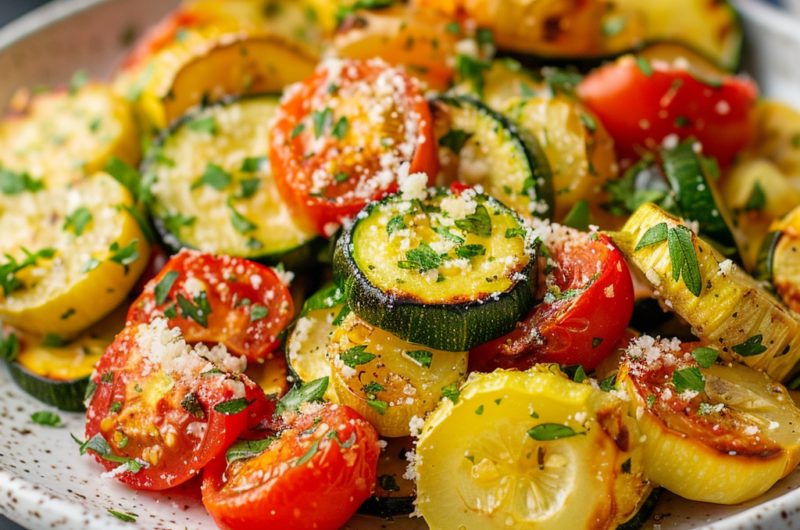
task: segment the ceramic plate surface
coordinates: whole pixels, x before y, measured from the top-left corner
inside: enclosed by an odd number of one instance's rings
[[[83,438],[84,415],[60,413],[66,424],[60,428],[48,428],[31,423],[30,414],[47,408],[20,390],[2,367],[0,379],[0,513],[32,530],[58,529],[62,530],[171,529],[212,530],[217,528],[201,504],[197,480],[165,494],[135,492],[111,479],[100,478],[101,468],[91,457],[80,457],[70,434]],[[96,77],[108,77],[133,40],[177,4],[179,0],[59,0],[16,22],[0,32],[0,104],[5,104],[18,87],[63,84],[77,69],[86,68]],[[701,528],[708,530],[734,530],[755,528],[784,529],[800,526],[800,479],[800,471],[781,481],[760,499],[743,505],[726,507],[690,502],[665,494],[646,528],[655,530]],[[744,16],[750,47],[747,69],[755,75],[766,94],[783,99],[800,109],[800,24],[752,0],[734,0]],[[399,518],[393,522],[357,517],[345,527],[354,530],[426,530],[426,525],[419,519]],[[135,523],[126,523],[108,514],[107,509],[138,514]]]

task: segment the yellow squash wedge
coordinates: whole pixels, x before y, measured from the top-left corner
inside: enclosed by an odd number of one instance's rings
[[[38,335],[54,334],[64,339],[72,338],[108,314],[124,300],[147,265],[150,252],[149,244],[137,221],[126,208],[133,208],[133,200],[129,191],[110,176],[100,173],[71,187],[22,193],[12,197],[0,196],[0,256],[0,270],[4,275],[0,292],[0,317],[18,329]]]
[[[25,174],[35,180],[43,180],[44,186],[58,186],[75,182],[104,169],[111,157],[118,157],[133,167],[138,164],[140,155],[138,132],[130,105],[102,84],[90,83],[72,93],[66,91],[52,92],[33,96],[22,113],[8,118],[0,126],[0,168],[20,175]]]
[[[455,352],[441,351],[412,344],[368,324],[351,312],[336,330],[330,340],[327,353],[332,372],[332,384],[340,403],[352,407],[370,421],[382,436],[392,437],[407,436],[412,432],[412,425],[419,423],[426,414],[435,408],[441,398],[456,389],[464,381],[467,365],[467,352]]]
[[[554,366],[542,365],[526,372],[499,370],[489,374],[473,374],[463,387],[457,401],[445,400],[427,420],[418,441],[414,466],[418,492],[417,508],[432,530],[465,528],[471,530],[498,530],[512,528],[522,530],[613,529],[632,517],[651,488],[645,477],[637,427],[627,415],[625,402],[614,395],[569,380]]]
[[[632,411],[644,435],[644,470],[650,480],[685,498],[698,501],[725,504],[736,504],[753,499],[765,492],[778,480],[793,471],[800,460],[800,411],[793,403],[786,389],[763,374],[737,362],[711,364],[716,355],[713,349],[666,339],[659,340],[646,336],[636,340],[628,350],[617,379],[619,386],[628,392]],[[701,366],[693,357],[701,361],[704,354],[712,356]]]
[[[633,214],[620,232],[611,234],[613,241],[646,280],[664,306],[678,314],[692,326],[696,335],[719,347],[721,356],[727,360],[738,360],[752,367],[765,372],[777,381],[786,381],[798,372],[800,357],[800,322],[750,276],[730,260],[726,260],[710,245],[686,228],[680,219],[671,216],[653,204],[644,204]],[[697,262],[698,295],[693,294],[687,285],[685,270],[676,281],[668,241],[664,239],[654,244],[643,246],[643,238],[648,231],[663,228],[665,239],[667,231],[680,227],[691,235],[692,252]]]
[[[287,360],[295,377],[306,383],[325,377],[331,377],[332,373],[331,366],[327,359],[327,349],[329,340],[337,327],[333,321],[341,312],[345,304],[339,304],[329,308],[311,310],[298,318],[287,340],[286,347]],[[326,401],[338,403],[338,397],[332,384],[328,384],[324,397]]]

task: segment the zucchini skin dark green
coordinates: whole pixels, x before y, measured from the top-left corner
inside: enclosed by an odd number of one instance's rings
[[[72,380],[53,380],[34,373],[16,361],[6,362],[11,376],[17,385],[30,395],[40,401],[64,411],[73,412],[84,412],[86,409],[84,405],[85,394],[89,379],[88,375],[84,377]]]
[[[505,131],[509,137],[509,141],[515,143],[518,149],[524,156],[527,168],[538,198],[546,203],[548,211],[531,214],[541,218],[552,218],[555,210],[555,193],[550,165],[545,154],[538,141],[532,134],[519,127],[506,116],[493,110],[480,100],[473,96],[467,95],[442,95],[428,101],[434,111],[434,120],[436,115],[435,109],[438,104],[450,108],[452,112],[457,112],[465,106],[474,108],[476,112],[487,117],[496,123],[499,128]],[[474,130],[473,134],[477,134],[481,131]]]
[[[716,190],[716,183],[707,176],[693,147],[695,140],[689,139],[670,150],[664,150],[662,154],[664,171],[673,191],[678,208],[684,218],[693,220],[699,223],[701,237],[708,240],[726,256],[741,262],[736,241],[727,219],[726,208]]]
[[[757,280],[761,281],[772,282],[774,278],[774,264],[777,247],[783,235],[782,231],[773,231],[768,234],[763,243],[759,251],[756,268],[754,276]]]
[[[626,522],[618,526],[616,530],[640,530],[646,522],[647,522],[654,511],[662,492],[662,488],[655,488],[650,493],[634,516]]]
[[[518,282],[510,289],[490,299],[459,304],[428,304],[386,293],[371,283],[357,265],[352,254],[353,246],[352,235],[358,223],[354,223],[338,241],[333,261],[334,277],[344,291],[349,308],[366,322],[410,342],[445,351],[459,352],[468,350],[511,332],[535,304],[538,250],[532,251],[529,262],[521,272],[525,279]],[[371,203],[365,210],[365,217],[380,203]]]

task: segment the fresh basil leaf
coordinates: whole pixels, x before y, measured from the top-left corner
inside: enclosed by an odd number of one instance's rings
[[[191,189],[193,190],[205,185],[220,191],[225,190],[230,184],[232,180],[232,176],[221,167],[211,162],[207,162],[206,167],[202,176],[192,184]]]
[[[429,351],[425,350],[414,350],[410,351],[406,351],[405,354],[421,366],[426,368],[430,368],[433,358],[433,353]]]
[[[125,275],[129,270],[129,266],[140,258],[140,255],[137,248],[139,240],[135,238],[124,247],[120,247],[118,243],[114,242],[108,249],[113,253],[109,260],[124,266]]]
[[[198,296],[194,297],[195,305],[180,294],[177,295],[177,303],[181,311],[182,317],[188,319],[190,318],[206,329],[208,325],[208,317],[212,311],[207,299],[206,292],[200,292]]]
[[[297,411],[302,403],[321,401],[329,384],[329,378],[328,376],[298,386],[294,386],[277,404],[275,414],[278,415],[286,411]]]
[[[201,420],[205,418],[205,412],[201,403],[200,402],[196,393],[190,392],[185,395],[180,402],[181,405],[184,410],[196,418]]]
[[[470,259],[474,257],[486,255],[486,249],[483,245],[479,244],[469,244],[456,248],[455,251],[457,257],[464,259]]]
[[[254,304],[251,306],[250,319],[251,323],[256,321],[261,320],[267,317],[269,313],[269,309],[266,307],[259,304]]]
[[[580,200],[572,208],[565,218],[562,224],[574,229],[585,232],[589,230],[590,220],[590,209],[588,201],[584,200]]]
[[[55,427],[62,423],[60,416],[56,414],[49,411],[40,411],[32,414],[31,419],[35,424],[46,426]]]
[[[243,162],[240,171],[246,173],[255,173],[260,171],[262,167],[264,167],[268,164],[269,160],[267,157],[262,156],[258,157],[247,157]]]
[[[137,201],[140,196],[140,188],[141,176],[138,170],[132,167],[124,161],[116,157],[112,157],[105,166],[105,172],[112,176],[116,181],[129,190],[133,198]]]
[[[332,132],[332,136],[333,136],[340,140],[344,140],[349,130],[349,123],[346,117],[342,116],[336,123],[333,128]]]
[[[369,363],[377,357],[373,354],[365,351],[367,347],[362,345],[354,347],[340,354],[340,358],[345,365],[351,368],[355,368],[357,366]]]
[[[475,134],[458,129],[452,129],[439,139],[439,146],[450,149],[454,154],[458,155],[461,151],[466,143]]]
[[[240,191],[236,197],[245,199],[253,197],[259,189],[261,184],[261,179],[257,178],[252,178],[248,179],[244,179],[239,181],[240,187]]]
[[[451,232],[449,227],[443,225],[439,225],[433,230],[443,238],[443,240],[452,242],[456,244],[461,245],[465,243],[465,239]]]
[[[768,348],[762,344],[763,339],[763,335],[759,334],[748,339],[742,343],[732,347],[732,351],[743,357],[747,357],[759,355],[765,352]]]
[[[83,232],[86,226],[93,218],[91,211],[86,206],[81,206],[75,210],[70,214],[66,216],[64,225],[63,226],[63,230],[67,230],[71,227],[76,236],[80,236]]]
[[[430,270],[436,269],[442,265],[444,261],[443,257],[437,253],[423,240],[417,248],[406,252],[406,261],[402,261],[398,262],[398,266],[403,269],[416,269],[422,272],[426,272]]]
[[[382,417],[385,413],[388,408],[388,403],[384,401],[375,399],[367,399],[366,402],[368,405],[378,412]]]
[[[744,207],[744,211],[748,212],[755,211],[760,211],[765,208],[767,201],[765,193],[759,182],[757,180],[754,184],[752,191],[747,203]]]
[[[693,349],[692,356],[698,364],[700,366],[704,368],[708,368],[712,366],[716,361],[718,357],[718,351],[712,348],[706,347],[701,347],[694,350]]]
[[[586,432],[576,432],[571,427],[560,424],[552,423],[547,423],[545,424],[540,424],[529,430],[527,434],[533,439],[537,441],[552,441],[572,437],[579,435],[586,435]]]
[[[690,230],[682,225],[669,229],[668,236],[669,253],[672,265],[673,280],[677,282],[681,276],[687,288],[696,298],[700,296],[702,288],[702,280],[698,262],[692,240],[692,234]]]
[[[237,211],[229,197],[227,204],[231,214],[231,223],[236,231],[241,234],[246,234],[258,228],[258,226],[251,222]]]
[[[672,381],[675,387],[676,393],[680,394],[687,390],[703,392],[705,388],[705,379],[699,369],[695,367],[674,371]]]
[[[36,192],[45,188],[41,180],[35,180],[26,173],[17,173],[4,169],[0,169],[0,190],[3,194],[11,196],[26,192]]]
[[[333,119],[333,111],[327,107],[322,111],[312,111],[312,119],[314,126],[315,138],[319,139],[323,135],[329,124]]]
[[[492,227],[491,218],[485,206],[481,204],[477,206],[475,212],[472,214],[467,215],[465,219],[456,220],[455,225],[465,232],[475,234],[481,237],[490,237],[492,233]]]
[[[249,400],[245,398],[238,398],[220,403],[214,406],[214,410],[219,413],[226,415],[235,415],[240,413],[246,409],[250,405],[256,401],[254,400]]]
[[[388,222],[386,228],[387,234],[391,234],[398,231],[405,229],[406,227],[404,220],[404,216],[400,215],[392,218]]]
[[[166,300],[173,286],[180,274],[176,271],[169,271],[158,283],[154,290],[155,300],[158,306],[162,305]]]
[[[239,460],[244,460],[253,458],[261,454],[269,448],[270,444],[277,438],[273,437],[269,437],[261,440],[247,440],[239,439],[226,451],[226,459],[229,464]]]
[[[666,241],[668,238],[668,225],[665,223],[660,223],[655,225],[646,231],[634,249],[635,252],[647,247],[653,245]]]
[[[294,463],[293,467],[299,466],[306,463],[313,458],[316,454],[318,450],[320,441],[319,439],[316,439],[304,455]]]
[[[460,389],[458,383],[451,383],[441,389],[443,398],[447,398],[448,399],[455,404],[457,404],[459,399],[460,393]]]
[[[125,522],[135,522],[138,517],[138,515],[134,513],[130,512],[123,513],[111,509],[107,509],[107,512],[112,515]]]

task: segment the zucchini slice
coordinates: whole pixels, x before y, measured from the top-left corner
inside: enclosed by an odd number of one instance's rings
[[[668,339],[658,340],[645,336],[635,340],[627,350],[616,381],[630,396],[631,411],[643,432],[644,468],[650,480],[687,499],[722,504],[738,504],[758,497],[780,479],[794,470],[800,460],[800,439],[797,435],[800,411],[791,401],[787,390],[764,374],[738,363],[715,363],[718,353],[715,349]]]
[[[510,100],[548,94],[548,88],[542,77],[525,68],[517,61],[511,58],[493,59],[488,69],[479,76],[463,80],[451,89],[452,94],[465,95],[479,98],[490,108],[496,112],[503,113],[508,109]]]
[[[499,370],[489,374],[473,374],[455,402],[446,399],[427,420],[418,441],[414,466],[418,491],[417,508],[432,530],[467,528],[471,530],[530,529],[544,530],[579,529],[614,529],[634,515],[652,488],[644,476],[643,455],[635,422],[627,414],[627,404],[613,394],[593,389],[591,385],[572,382],[553,365],[540,365],[526,372]]]
[[[338,325],[337,316],[340,320],[346,316],[343,290],[334,284],[317,292],[306,301],[288,336],[285,349],[291,377],[298,383],[307,383],[325,377],[331,377],[331,368],[326,356],[327,347],[331,336]],[[323,397],[328,401],[336,403],[338,399],[332,385],[329,385]]]
[[[16,328],[33,334],[44,335],[50,333],[65,339],[71,338],[109,314],[123,302],[148,264],[150,248],[146,237],[132,212],[134,205],[130,192],[110,176],[100,173],[69,187],[22,193],[9,198],[0,195],[0,240],[0,261],[0,317]]]
[[[543,150],[551,168],[553,185],[556,192],[554,218],[557,222],[562,222],[573,208],[583,199],[597,205],[604,184],[617,176],[618,171],[613,140],[597,118],[573,99],[560,95],[509,100],[505,110],[520,128],[535,137]]]
[[[153,210],[157,226],[171,250],[187,247],[210,253],[231,255],[266,262],[272,264],[282,261],[288,266],[311,260],[314,252],[309,243],[315,239],[315,235],[297,224],[278,191],[269,162],[269,123],[278,107],[278,98],[273,95],[228,100],[188,115],[163,135],[156,149],[146,162],[146,179],[152,182]]]
[[[87,384],[97,362],[114,339],[115,335],[124,328],[127,311],[127,304],[122,304],[110,315],[83,333],[75,340],[65,345],[54,336],[38,337],[23,333],[15,333],[20,345],[18,355],[7,364],[13,380],[24,390],[36,399],[63,410],[80,412],[85,410],[84,403]]]
[[[662,157],[664,172],[674,193],[676,205],[683,217],[698,222],[700,235],[710,242],[715,243],[715,247],[725,256],[738,261],[739,254],[736,239],[731,229],[733,225],[730,214],[721,197],[714,180],[709,173],[701,157],[694,149],[697,140],[689,139],[670,149],[662,150]]]
[[[25,175],[35,180],[43,180],[46,186],[60,186],[80,180],[103,169],[112,157],[117,157],[135,167],[139,162],[140,153],[138,130],[129,104],[106,87],[96,83],[90,83],[73,92],[57,91],[33,96],[21,115],[13,115],[0,124],[0,168],[16,174],[16,179],[23,179]],[[1,192],[9,193],[4,185]]]
[[[800,260],[797,255],[800,250],[800,206],[780,221],[774,223],[769,234],[765,240],[762,249],[762,256],[759,263],[760,278],[771,282],[776,292],[785,304],[796,313],[800,313]]]
[[[754,368],[764,371],[777,381],[785,381],[797,374],[800,369],[800,323],[752,278],[685,227],[679,219],[671,216],[652,204],[644,204],[634,213],[620,232],[611,234],[613,240],[635,268],[639,270],[664,305],[679,315],[691,325],[698,336],[719,347],[721,356],[727,360],[738,360]],[[671,254],[667,233],[674,230],[674,240],[681,234],[690,234],[691,248],[680,249],[674,245]],[[671,256],[679,255],[696,260],[696,268],[684,261],[679,279],[675,273]]]
[[[537,249],[532,232],[525,229],[519,216],[492,198],[469,189],[459,195],[441,189],[430,195],[422,180],[411,176],[401,184],[402,193],[369,205],[339,240],[334,258],[334,275],[343,281],[348,306],[364,320],[407,341],[446,351],[464,351],[510,332],[533,306],[536,280]],[[420,189],[409,189],[416,182]]]
[[[377,516],[389,519],[395,516],[407,515],[415,511],[414,502],[416,498],[416,487],[414,481],[405,477],[408,464],[407,453],[413,453],[415,440],[411,437],[385,438],[386,445],[383,449],[378,461],[377,474],[377,482],[375,493],[360,506],[358,512],[362,514]]]
[[[440,96],[431,102],[441,165],[440,181],[458,180],[470,185],[481,185],[488,195],[496,198],[522,215],[546,218],[553,216],[554,198],[552,178],[547,159],[536,138],[529,134],[521,132],[506,118],[471,96]]]
[[[382,436],[391,437],[407,436],[414,433],[426,414],[434,409],[443,396],[452,395],[464,380],[467,368],[467,352],[449,352],[426,348],[407,342],[362,320],[351,312],[338,327],[329,341],[327,353],[332,375],[332,384],[339,402],[356,410],[374,426]]]

